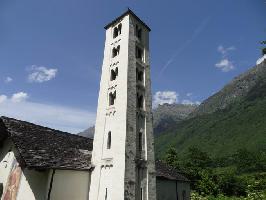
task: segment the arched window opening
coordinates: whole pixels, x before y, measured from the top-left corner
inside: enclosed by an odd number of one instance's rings
[[[136,36],[140,41],[142,37],[142,29],[137,25],[136,24],[135,33]]]
[[[143,60],[143,51],[140,47],[136,46],[136,58],[141,60],[142,62]]]
[[[137,69],[136,74],[137,72],[137,81],[142,82],[143,81],[143,77],[144,75],[143,71]]]
[[[118,75],[118,67],[116,67],[116,68],[111,70],[111,75],[110,79],[111,81],[115,80]]]
[[[139,108],[143,108],[143,95],[137,94],[137,107]]]
[[[122,26],[121,22],[118,26],[118,35],[120,35],[122,31]]]
[[[111,147],[111,131],[108,132],[107,143],[107,149],[110,149]]]
[[[113,31],[113,38],[116,38],[118,36],[118,32],[119,32],[117,27],[115,27]]]
[[[116,97],[116,91],[112,92],[114,93],[110,92],[109,95],[109,106],[114,105]]]
[[[117,56],[118,54],[119,56],[120,49],[120,45],[118,45],[118,46],[113,48],[112,52],[112,56],[113,58]]]

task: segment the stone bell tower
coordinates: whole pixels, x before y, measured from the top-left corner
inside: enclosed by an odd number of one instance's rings
[[[156,181],[154,155],[154,144],[152,122],[152,103],[150,73],[149,48],[149,36],[150,28],[129,9],[126,12],[106,26],[106,37],[98,104],[92,159],[92,163],[95,167],[91,175],[90,193],[89,200],[156,200]]]

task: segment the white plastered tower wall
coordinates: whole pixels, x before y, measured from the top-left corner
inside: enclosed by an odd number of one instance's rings
[[[132,13],[133,12],[129,10],[107,27],[106,28],[106,37],[98,104],[92,159],[92,163],[95,167],[91,175],[91,181],[89,197],[90,200],[122,200],[126,199],[131,200],[156,200],[156,182],[154,156],[154,147],[152,126],[151,99],[149,52],[149,28]],[[136,25],[141,31],[141,39],[136,38]],[[113,48],[119,48],[119,54],[113,58]],[[112,106],[110,104],[110,93],[115,95],[115,99]],[[111,70],[118,73],[114,80],[111,80]],[[118,31],[118,35],[114,39],[114,30],[120,26],[121,31]],[[135,56],[139,48],[141,54],[139,59]],[[143,77],[138,80],[139,75]]]

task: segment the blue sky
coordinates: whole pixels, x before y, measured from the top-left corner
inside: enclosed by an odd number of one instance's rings
[[[259,41],[266,39],[266,5],[265,0],[203,0],[149,1],[127,0],[101,0],[97,1],[81,0],[48,0],[44,1],[28,0],[0,0],[0,114],[18,118],[58,129],[75,133],[93,124],[95,119],[105,36],[104,26],[109,22],[121,14],[129,7],[151,27],[150,39],[152,86],[155,106],[161,103],[199,103],[220,89],[234,77],[253,66],[260,55],[260,46]]]

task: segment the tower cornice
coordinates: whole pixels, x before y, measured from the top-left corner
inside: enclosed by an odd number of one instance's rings
[[[143,26],[147,28],[148,31],[152,31],[151,30],[148,25],[141,20],[132,10],[128,8],[128,10],[122,14],[122,15],[118,17],[114,20],[105,26],[104,28],[107,29],[112,26],[118,22],[123,18],[128,15],[131,15],[139,21]]]

